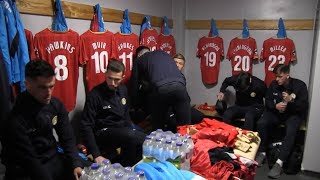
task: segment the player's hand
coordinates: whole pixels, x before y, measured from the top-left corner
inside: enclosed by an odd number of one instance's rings
[[[103,160],[105,160],[107,159],[102,156],[99,156],[97,157],[93,160],[97,163],[101,164]]]
[[[287,104],[288,103],[281,102],[276,104],[276,109],[280,112],[284,112],[286,110]]]
[[[82,168],[80,167],[76,167],[73,171],[74,176],[76,180],[79,180],[79,178],[82,174]]]
[[[291,102],[293,100],[292,96],[291,96],[286,92],[282,92],[282,96],[284,101],[287,102]]]
[[[217,94],[217,98],[220,102],[221,101],[224,99],[224,93],[220,92]]]

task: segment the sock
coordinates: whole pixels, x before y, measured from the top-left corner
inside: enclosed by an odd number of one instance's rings
[[[283,161],[279,159],[275,162],[278,163],[282,168],[283,164]]]

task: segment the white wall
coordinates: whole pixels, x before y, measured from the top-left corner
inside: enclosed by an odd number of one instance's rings
[[[246,0],[238,1],[226,0],[222,1],[218,0],[201,0],[195,1],[191,0],[187,0],[187,5],[186,16],[188,20],[209,20],[212,18],[219,20],[236,19],[241,19],[246,18],[247,20],[254,19],[278,19],[281,17],[284,19],[313,19],[315,14],[316,0],[301,1],[299,0]],[[220,67],[219,79],[217,85],[209,87],[205,87],[201,80],[200,65],[200,61],[196,56],[197,41],[203,36],[208,34],[209,29],[204,30],[186,30],[185,39],[185,44],[186,66],[185,73],[188,83],[188,92],[191,97],[192,103],[202,103],[207,102],[213,105],[216,101],[216,95],[219,91],[221,84],[226,77],[231,76],[231,65],[230,61],[225,59],[221,62]],[[291,68],[291,75],[302,80],[308,85],[309,81],[313,34],[313,30],[307,30],[303,31],[287,31],[288,37],[292,39],[295,43],[297,54],[298,63]],[[250,30],[250,36],[256,39],[259,56],[263,42],[263,41],[277,34],[277,30]],[[219,30],[220,35],[224,41],[224,48],[225,56],[228,49],[230,41],[241,33],[243,30]],[[261,63],[253,65],[253,74],[263,80],[265,76],[264,71],[264,63]]]
[[[320,73],[320,53],[319,49],[320,45],[320,41],[319,37],[320,33],[320,26],[319,22],[320,14],[319,12],[320,8],[320,4],[318,1],[318,9],[316,17],[317,21],[315,33],[313,53],[313,62],[310,83],[311,81],[310,92],[310,106],[308,126],[307,134],[305,144],[304,156],[302,165],[302,169],[316,172],[320,172],[319,161],[320,163],[320,156],[317,155],[320,148],[319,138],[320,136],[320,130],[319,132],[320,123],[319,119],[320,115],[319,109],[320,95],[319,91],[320,87],[320,81],[318,80]]]
[[[136,0],[132,1],[126,0],[110,0],[106,1],[100,0],[68,0],[66,1],[84,4],[93,5],[99,3],[101,7],[123,10],[127,9],[132,12],[135,12],[148,15],[152,15],[161,17],[166,16],[170,19],[172,18],[172,0],[164,0],[160,1],[154,0]],[[69,115],[77,135],[78,135],[78,123],[80,119],[81,112],[84,106],[85,100],[85,93],[82,73],[84,72],[80,66],[79,71],[78,89],[77,96],[77,101],[75,109]],[[25,28],[31,30],[34,36],[38,32],[51,25],[52,21],[52,17],[31,15],[22,14],[21,17]],[[90,28],[90,21],[88,20],[71,19],[67,18],[67,23],[68,27],[74,30],[80,34],[80,35],[86,31]],[[105,28],[114,33],[120,31],[121,23],[115,23],[105,22]],[[132,25],[132,31],[138,35],[139,35],[140,31],[140,25]],[[158,31],[159,33],[159,28],[156,28]]]

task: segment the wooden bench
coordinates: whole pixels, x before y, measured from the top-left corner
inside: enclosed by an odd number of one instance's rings
[[[192,105],[198,110],[204,114],[206,116],[210,118],[221,119],[222,119],[222,116],[220,115],[219,114],[217,111],[212,111],[200,109],[199,110],[199,106],[201,105],[197,104]],[[301,131],[306,131],[307,129],[306,125],[306,121],[303,121],[303,123],[301,123],[300,128]],[[244,122],[245,120],[245,118],[241,118],[237,120]],[[285,127],[284,124],[281,124],[280,127]]]

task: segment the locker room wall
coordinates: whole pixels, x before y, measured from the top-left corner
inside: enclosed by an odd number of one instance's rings
[[[320,123],[319,119],[320,115],[319,109],[320,95],[319,91],[320,87],[320,82],[318,79],[320,72],[320,41],[319,37],[320,33],[320,26],[319,22],[320,14],[320,2],[318,1],[316,21],[317,21],[315,28],[315,36],[314,40],[312,69],[311,73],[309,93],[310,95],[309,100],[310,98],[310,107],[307,134],[305,144],[304,155],[302,165],[303,165],[303,169],[316,172],[320,172],[319,161],[320,163],[320,157],[318,154],[320,147],[319,143],[320,131],[319,132]]]
[[[284,19],[313,19],[315,14],[316,0],[301,1],[297,0],[271,0],[267,1],[261,0],[247,0],[237,1],[227,0],[223,1],[215,0],[198,0],[200,1],[187,0],[186,9],[186,16],[188,20],[209,20],[213,18],[218,20],[237,19],[257,20],[262,19],[278,19],[281,17]],[[216,101],[216,95],[219,91],[221,84],[225,78],[231,76],[231,64],[229,60],[225,59],[221,62],[218,82],[215,86],[207,87],[201,82],[200,61],[196,56],[197,44],[199,39],[203,36],[209,34],[209,29],[205,30],[195,30],[187,29],[185,36],[185,49],[186,61],[185,74],[187,79],[188,91],[192,102],[197,104],[207,102],[213,105]],[[292,31],[287,31],[288,37],[294,40],[297,54],[297,64],[291,67],[291,75],[302,80],[308,85],[309,81],[313,34],[313,30],[306,30]],[[264,40],[275,35],[278,30],[250,30],[250,36],[256,39],[259,56],[261,49]],[[231,39],[240,35],[243,30],[219,30],[219,35],[224,39],[224,51],[226,55]],[[253,75],[263,80],[265,76],[264,66],[264,62],[253,65]]]
[[[172,18],[172,0],[164,0],[160,1],[154,0],[137,0],[133,1],[123,0],[110,0],[106,1],[100,0],[68,0],[66,1],[84,4],[93,5],[99,3],[101,7],[105,7],[114,9],[123,10],[128,9],[129,11],[144,14],[152,15],[160,17],[167,16],[169,19]],[[83,109],[85,101],[85,93],[83,79],[83,71],[82,67],[79,67],[79,74],[77,96],[77,100],[75,109],[69,114],[72,123],[77,137],[79,137],[78,126],[81,114],[81,112]],[[51,25],[52,21],[52,17],[32,15],[20,14],[25,28],[31,30],[34,36],[38,32]],[[69,28],[79,33],[79,36],[90,28],[90,21],[88,20],[72,19],[66,18],[67,24]],[[121,23],[115,23],[105,22],[105,28],[114,33],[119,32],[120,30]],[[132,25],[132,31],[138,35],[139,35],[140,31],[140,25]],[[180,49],[184,47],[180,42]],[[158,32],[159,32],[159,28],[156,28]],[[180,33],[177,31],[176,29],[175,33]],[[179,48],[177,45],[177,49]]]

